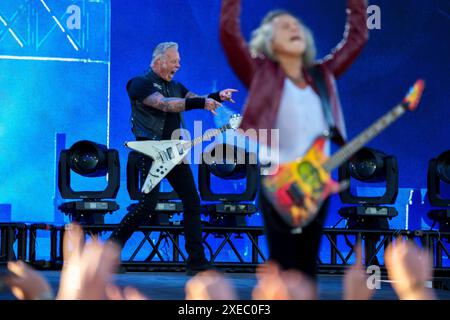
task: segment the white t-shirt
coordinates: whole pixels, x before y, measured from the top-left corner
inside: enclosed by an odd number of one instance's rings
[[[286,78],[284,83],[284,87],[277,119],[274,128],[279,130],[279,157],[277,162],[273,147],[269,152],[260,144],[260,161],[265,162],[270,159],[271,162],[284,163],[293,161],[298,158],[304,156],[316,138],[328,130],[328,126],[323,111],[320,98],[310,85],[304,89],[297,87],[290,79]],[[329,143],[327,143],[324,151],[329,155]]]

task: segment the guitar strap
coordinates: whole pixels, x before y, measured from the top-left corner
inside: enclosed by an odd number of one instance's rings
[[[319,98],[320,98],[323,111],[325,118],[331,134],[330,138],[341,144],[340,140],[340,135],[337,130],[335,120],[333,116],[330,99],[328,92],[324,75],[319,65],[309,70],[311,76],[312,76],[315,85],[319,93]]]
[[[329,127],[330,128],[334,128],[335,124],[331,108],[330,97],[329,97],[324,76],[320,69],[320,66],[317,66],[311,69],[310,68],[310,73],[319,92],[319,96],[321,101],[321,103],[325,118]]]

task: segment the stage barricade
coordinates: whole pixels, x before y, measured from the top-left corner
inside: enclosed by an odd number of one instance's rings
[[[1,239],[0,252],[0,263],[4,264],[8,261],[15,260],[25,260],[27,251],[27,225],[23,223],[0,223],[0,234]]]
[[[385,230],[383,231],[373,230],[326,229],[324,230],[322,241],[321,259],[319,259],[319,269],[323,272],[329,271],[335,273],[339,273],[344,271],[346,267],[354,262],[354,253],[353,246],[359,241],[362,245],[364,262],[365,266],[378,265],[381,271],[385,273],[384,262],[384,249],[395,239],[399,237],[406,239],[414,240],[420,246],[428,249],[431,254],[434,264],[436,276],[450,276],[450,256],[449,247],[450,233],[445,233],[434,231]],[[324,262],[324,255],[327,260]],[[324,250],[328,254],[323,254]],[[447,259],[446,263],[443,259]]]
[[[435,269],[435,279],[450,279],[450,234],[436,231],[424,231],[390,230],[385,231],[363,230],[335,229],[325,228],[323,234],[319,262],[319,272],[326,274],[342,274],[347,266],[351,265],[354,261],[354,252],[353,247],[358,241],[362,244],[365,266],[377,266],[384,277],[387,273],[384,264],[384,250],[391,241],[398,237],[414,240],[418,245],[428,249],[432,256]],[[60,269],[63,261],[62,243],[65,227],[61,226],[45,224],[0,223],[1,239],[1,251],[2,261],[21,259],[40,269]],[[263,246],[264,227],[220,227],[204,226],[203,231],[203,239],[207,256],[216,267],[230,272],[253,272],[255,267],[267,259]],[[143,233],[143,238],[136,242],[137,245],[130,250],[131,254],[126,259],[122,258],[122,266],[128,271],[183,271],[185,267],[184,234],[183,226],[175,226],[140,226],[137,232]],[[92,225],[83,227],[87,235],[97,235],[101,238],[105,239],[109,233],[115,229],[118,225]],[[242,238],[250,244],[248,252],[241,252],[235,242]],[[219,255],[223,252],[226,247],[233,258],[229,260],[219,259]],[[37,250],[49,250],[40,256],[46,258],[37,258]],[[137,259],[143,253],[147,255],[145,259]],[[44,246],[39,243],[44,240],[48,245]],[[171,250],[166,250],[169,242]],[[166,248],[162,250],[165,242]]]
[[[203,243],[208,257],[216,267],[223,268],[228,271],[245,272],[253,271],[257,265],[266,260],[265,256],[261,248],[260,237],[264,235],[264,229],[260,227],[218,227],[204,226],[203,231]],[[184,230],[183,226],[140,226],[135,233],[142,233],[143,237],[131,251],[130,257],[122,260],[122,266],[128,271],[180,271],[184,269],[187,257],[182,245]],[[40,268],[48,268],[57,269],[61,267],[63,260],[62,243],[65,227],[61,226],[53,226],[42,224],[29,225],[30,244],[28,262]],[[36,249],[38,242],[37,231],[47,232],[47,236],[50,240],[49,253],[50,260],[36,260]],[[112,231],[118,226],[109,224],[110,225],[83,225],[86,235],[97,235],[101,238],[108,238],[103,235]],[[248,240],[250,244],[250,251],[246,256],[238,250],[234,242],[236,238]],[[217,258],[223,251],[227,244],[234,254],[233,261],[226,261]],[[163,240],[170,242],[171,252],[169,259],[162,254]],[[137,259],[138,254],[143,250],[146,244],[151,246],[146,259]],[[157,238],[154,242],[151,237],[156,234]],[[210,241],[213,236],[219,241]]]

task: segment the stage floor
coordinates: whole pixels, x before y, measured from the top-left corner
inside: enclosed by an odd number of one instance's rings
[[[116,283],[120,286],[132,286],[137,288],[143,293],[153,300],[183,300],[185,296],[184,289],[185,284],[191,277],[186,276],[183,272],[127,272],[127,273],[115,275]],[[320,275],[318,279],[319,281],[320,298],[326,300],[337,300],[341,299],[342,293],[342,277],[331,275]],[[256,283],[255,273],[226,273],[225,275],[234,285],[241,300],[250,300],[252,290]],[[381,289],[376,291],[373,299],[378,300],[396,300],[397,298],[389,283],[382,282]],[[59,281],[60,272],[56,271],[44,271],[43,273],[56,292]],[[450,291],[442,290],[437,290],[438,298],[444,300],[450,300]],[[15,299],[9,292],[2,292],[0,295],[0,300],[6,300]]]

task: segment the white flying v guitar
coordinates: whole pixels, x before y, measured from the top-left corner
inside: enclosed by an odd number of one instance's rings
[[[202,142],[218,135],[228,129],[235,129],[239,128],[242,118],[239,114],[231,116],[228,124],[218,129],[212,130],[202,136],[190,141],[178,140],[137,141],[126,142],[124,146],[141,153],[153,159],[152,165],[144,183],[141,191],[146,194],[150,192],[175,166],[179,164],[188,153],[192,147]]]

